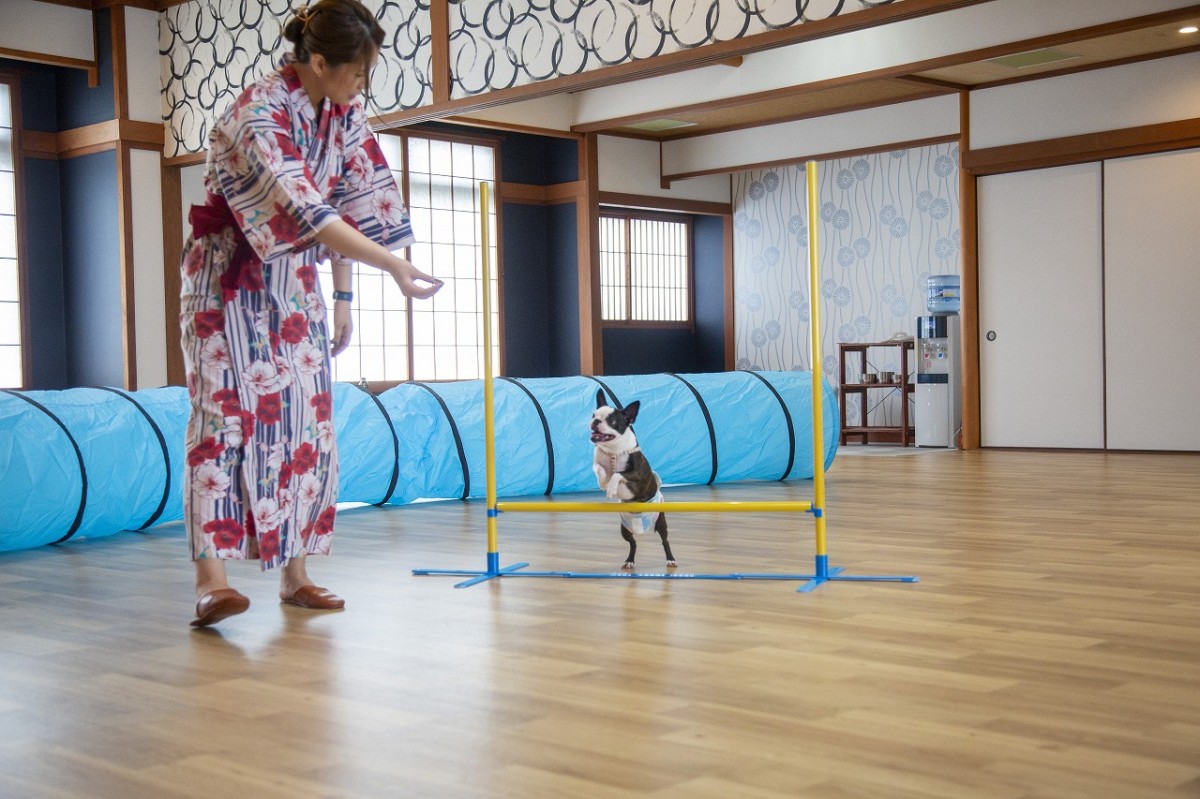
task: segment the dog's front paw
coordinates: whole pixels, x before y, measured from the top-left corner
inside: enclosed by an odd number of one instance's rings
[[[600,488],[604,489],[609,478],[607,470],[598,463],[594,463],[592,469]]]
[[[674,560],[668,560],[665,565],[669,568],[674,568],[678,565],[676,561]]]
[[[619,499],[619,490],[622,482],[622,478],[620,474],[614,474],[605,487],[606,495],[607,499]]]
[[[632,561],[626,561],[622,566],[623,570],[631,571],[636,567]]]

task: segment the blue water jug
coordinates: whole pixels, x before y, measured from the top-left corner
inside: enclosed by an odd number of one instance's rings
[[[957,314],[961,309],[960,277],[956,274],[949,274],[945,275],[930,275],[927,280],[928,293],[927,310],[934,314]]]

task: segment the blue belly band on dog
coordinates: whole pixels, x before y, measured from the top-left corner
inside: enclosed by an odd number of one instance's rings
[[[661,512],[657,511],[638,513],[620,513],[622,527],[635,535],[644,534],[653,531],[655,525]],[[661,503],[665,501],[660,489],[648,502]]]

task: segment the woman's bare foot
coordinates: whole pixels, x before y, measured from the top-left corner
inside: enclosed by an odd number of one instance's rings
[[[250,603],[249,599],[230,587],[227,581],[224,562],[218,559],[202,559],[195,562],[197,603],[194,618],[190,624],[195,627],[203,627],[211,625],[231,616],[245,612],[249,607]]]
[[[294,597],[299,590],[305,587],[314,585],[313,581],[308,577],[306,570],[306,557],[301,556],[290,558],[281,570],[280,590],[279,595],[281,599],[287,601]]]

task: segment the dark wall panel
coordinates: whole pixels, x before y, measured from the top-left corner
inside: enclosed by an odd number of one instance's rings
[[[59,79],[58,116],[61,131],[112,120],[116,117],[113,81],[113,58],[111,38],[111,10],[95,11],[95,29],[97,48],[99,85],[89,88],[85,71],[77,69],[62,69]]]
[[[503,256],[502,273],[505,362],[505,374],[514,377],[540,377],[546,375],[549,359],[551,293],[547,276],[547,209],[543,206],[510,203],[503,206],[502,252]]]
[[[505,134],[502,146],[501,176],[504,181],[537,185],[550,185],[578,180],[578,145],[575,140],[513,133]]]
[[[668,372],[692,373],[697,371],[695,353],[695,335],[688,329],[623,327],[604,328],[603,336],[605,373],[617,375],[632,374],[648,374]]]
[[[548,277],[551,305],[546,309],[549,318],[551,338],[546,376],[567,376],[580,374],[580,351],[578,292],[578,264],[576,207],[574,203],[548,206],[547,250],[548,256]]]
[[[695,372],[716,372],[725,370],[724,238],[722,217],[696,215],[693,220],[694,277],[695,283]]]
[[[123,317],[118,234],[116,152],[108,151],[61,161],[63,261],[67,327],[68,378],[72,386],[106,385],[121,386],[124,380]]]
[[[44,132],[55,132],[59,130],[58,125],[56,99],[59,74],[66,69],[0,58],[0,70],[16,73],[18,77],[21,102],[21,121],[23,129]]]
[[[25,311],[29,332],[28,350],[31,371],[29,389],[62,389],[71,387],[68,378],[63,257],[63,238],[61,220],[60,161],[25,158],[22,163],[25,192],[22,236],[27,284],[27,307]]]

